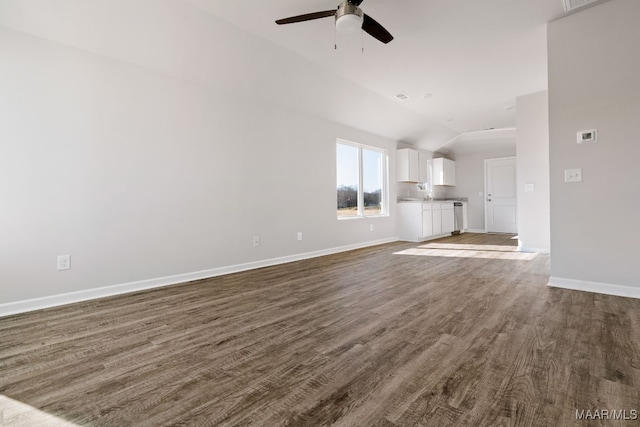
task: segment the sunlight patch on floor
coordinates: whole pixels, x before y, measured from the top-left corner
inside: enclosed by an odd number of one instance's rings
[[[480,245],[435,244],[435,243],[393,253],[397,255],[406,255],[435,257],[466,258],[530,261],[536,258],[537,253],[518,252],[516,247],[508,246]],[[480,249],[485,246],[487,249]]]
[[[440,249],[463,250],[486,251],[518,252],[517,246],[497,245],[484,245],[464,244],[442,243],[429,243],[418,247],[425,249]]]
[[[46,413],[21,402],[15,400],[0,394],[0,426],[25,427],[41,426],[54,427],[80,427],[75,424]]]

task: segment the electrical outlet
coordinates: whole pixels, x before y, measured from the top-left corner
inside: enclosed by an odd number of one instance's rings
[[[370,231],[374,231],[374,225],[372,224],[370,224]]]
[[[582,169],[578,168],[574,169],[565,169],[565,182],[581,182],[582,180]]]
[[[258,236],[254,236],[253,239],[253,246],[255,247],[259,247],[260,245],[260,237]]]
[[[297,239],[298,241],[302,241],[303,239],[303,234],[302,232],[298,232],[297,235]]]
[[[57,269],[58,271],[69,270],[70,268],[70,255],[59,255],[57,258]]]

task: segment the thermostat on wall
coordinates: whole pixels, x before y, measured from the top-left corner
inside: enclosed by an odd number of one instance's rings
[[[597,140],[597,131],[595,129],[591,130],[579,131],[577,134],[577,144],[594,142]]]

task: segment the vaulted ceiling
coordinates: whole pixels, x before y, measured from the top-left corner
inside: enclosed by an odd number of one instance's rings
[[[216,0],[93,0],[22,0],[18,2],[0,1],[0,26],[33,35],[134,64],[219,90],[235,91],[241,96],[254,97],[260,102],[275,102],[384,136],[432,150],[462,134],[493,128],[513,128],[515,124],[515,100],[518,96],[543,90],[547,88],[546,23],[566,14],[561,0],[365,0],[360,7],[388,29],[396,38],[386,46],[365,34],[346,35],[335,32],[333,18],[279,26],[273,21],[289,16],[335,8],[337,0],[244,0],[240,2]],[[410,98],[402,102],[394,97],[401,92]]]

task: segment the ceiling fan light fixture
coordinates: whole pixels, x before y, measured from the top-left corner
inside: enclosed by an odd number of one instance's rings
[[[338,32],[349,34],[355,33],[361,30],[364,18],[362,10],[358,7],[348,1],[344,1],[339,7],[336,13],[336,28]]]
[[[384,44],[391,42],[394,38],[383,26],[370,16],[364,13],[359,7],[363,0],[344,0],[336,9],[304,14],[276,20],[276,24],[281,25],[314,20],[323,18],[334,17],[335,21],[334,28],[342,33],[356,33],[361,32],[362,36],[366,33]]]
[[[347,14],[349,15],[344,15],[336,19],[336,27],[339,33],[352,34],[360,31],[362,26],[363,20],[362,16],[351,14]]]

